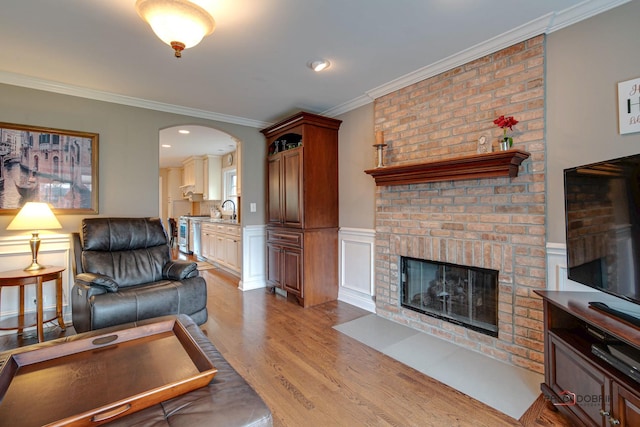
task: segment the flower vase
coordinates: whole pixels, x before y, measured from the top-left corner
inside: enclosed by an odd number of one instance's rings
[[[508,141],[501,140],[499,143],[499,147],[501,151],[506,151],[510,149]]]

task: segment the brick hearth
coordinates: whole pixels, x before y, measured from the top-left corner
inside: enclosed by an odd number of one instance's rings
[[[542,304],[532,291],[545,288],[546,266],[545,233],[544,46],[544,36],[538,36],[384,96],[375,101],[375,128],[384,131],[386,165],[397,165],[449,158],[476,153],[478,137],[485,134],[494,142],[494,150],[503,131],[492,123],[500,115],[514,116],[519,122],[514,129],[514,147],[531,153],[531,157],[524,161],[517,178],[492,178],[376,187],[376,302],[378,314],[518,366],[543,373]],[[499,291],[498,338],[491,337],[400,307],[398,269],[400,256],[404,256],[499,270]]]

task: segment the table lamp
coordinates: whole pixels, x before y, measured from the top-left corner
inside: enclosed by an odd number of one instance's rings
[[[38,252],[41,240],[38,235],[40,230],[51,229],[58,229],[63,228],[58,221],[47,203],[35,202],[27,202],[7,227],[7,230],[32,230],[32,237],[30,240],[30,245],[32,256],[32,263],[23,270],[28,271],[41,270],[46,267],[37,263],[37,258]]]

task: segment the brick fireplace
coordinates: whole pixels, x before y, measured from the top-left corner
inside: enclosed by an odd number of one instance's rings
[[[544,90],[544,36],[538,36],[378,98],[375,102],[375,129],[384,131],[386,164],[391,166],[440,160],[475,154],[480,135],[488,135],[496,150],[502,131],[492,123],[500,115],[514,116],[519,122],[514,129],[514,148],[528,152],[532,155],[519,166],[519,176],[378,186],[376,194],[376,248],[375,261],[376,311],[380,315],[515,365],[543,373],[542,304],[532,291],[546,288]],[[403,307],[400,300],[401,256],[498,271],[498,293],[497,336],[490,336],[454,323]]]

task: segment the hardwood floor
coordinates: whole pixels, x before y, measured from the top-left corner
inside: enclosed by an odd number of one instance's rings
[[[209,337],[233,366],[256,390],[272,410],[275,426],[349,426],[360,425],[383,426],[509,426],[516,425],[539,426],[566,426],[570,425],[561,415],[551,412],[542,399],[519,422],[334,330],[333,326],[366,315],[366,311],[341,302],[333,302],[305,309],[282,297],[259,290],[243,292],[236,289],[237,280],[230,276],[222,275],[210,270],[202,273],[209,283],[209,321],[203,326]]]
[[[346,303],[333,302],[305,309],[280,296],[269,293],[262,289],[244,292],[237,289],[238,278],[215,270],[201,271],[208,284],[208,301],[209,319],[202,328],[224,356],[261,396],[272,410],[275,427],[310,426],[520,426],[570,426],[561,415],[551,412],[544,401],[537,402],[519,422],[379,352],[335,330],[333,326],[362,316],[369,313]],[[0,350],[31,344],[29,336],[18,338],[15,334],[0,338]],[[47,340],[66,334],[55,327],[47,332]],[[66,333],[74,333],[70,327]]]

